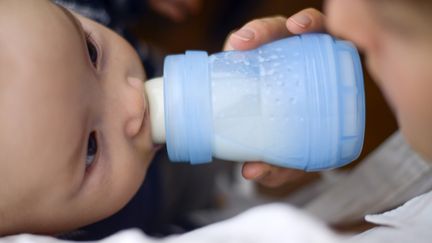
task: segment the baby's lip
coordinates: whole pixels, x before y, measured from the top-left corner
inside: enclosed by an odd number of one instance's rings
[[[145,131],[145,127],[150,125],[149,112],[148,106],[146,106],[144,111],[143,114],[141,122],[141,125],[139,129],[139,133],[141,133],[144,129]]]
[[[142,118],[142,122],[139,133],[141,133],[145,130],[150,130],[150,117],[149,108],[147,104],[146,106],[146,100],[144,96],[144,110]]]
[[[140,115],[133,120],[128,123],[127,126],[126,130],[127,134],[131,137],[135,137],[140,135],[145,129],[146,125],[147,122],[148,124],[148,119],[146,118],[147,114],[146,115],[147,111],[145,109]]]
[[[138,109],[132,111],[138,114],[135,115],[137,116],[132,118],[127,125],[126,129],[127,133],[130,137],[134,137],[140,134],[145,130],[146,130],[145,127],[147,127],[146,123],[148,123],[148,107],[146,104],[146,100],[145,95],[143,89],[143,81],[140,79],[132,77],[128,77],[128,81],[130,85],[140,93],[141,93],[142,97],[138,97],[133,101],[137,103],[135,104],[134,109]]]
[[[144,154],[151,153],[155,153],[161,148],[157,147],[155,149],[155,145],[154,145],[151,140],[150,129],[150,124],[149,111],[148,107],[145,107],[142,118],[141,122],[141,126],[138,131],[137,133],[137,137],[136,138],[138,143],[137,143],[140,153]]]

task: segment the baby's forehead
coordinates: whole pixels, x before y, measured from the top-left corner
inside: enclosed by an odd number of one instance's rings
[[[42,0],[34,1],[1,0],[0,3],[0,33],[0,62],[2,65],[3,72],[16,74],[35,73],[45,72],[47,74],[66,73],[73,70],[67,69],[74,65],[72,58],[83,53],[76,51],[82,49],[83,40],[77,31],[77,26],[71,21],[71,17],[66,15],[64,11],[54,4],[49,1]]]
[[[64,10],[50,1],[42,0],[22,0],[18,1],[14,0],[2,0],[0,3],[0,26],[2,31],[0,33],[0,40],[5,44],[17,44],[21,43],[25,40],[27,44],[30,43],[37,44],[41,47],[47,44],[52,44],[53,41],[57,41],[64,35],[76,30],[76,27],[69,16],[66,15]],[[17,41],[20,43],[13,43]],[[57,46],[51,46],[54,48]]]
[[[3,111],[9,110],[12,115],[16,115],[14,110],[8,109],[12,106],[16,110],[29,113],[34,111],[36,106],[42,110],[39,114],[47,113],[44,119],[48,122],[53,121],[46,117],[55,119],[66,110],[70,110],[79,100],[87,87],[88,80],[91,75],[87,51],[83,37],[78,34],[76,27],[68,16],[57,6],[48,1],[40,0],[0,0],[0,7],[0,100],[0,111],[3,118]],[[3,10],[8,7],[8,11]],[[50,104],[55,102],[55,106]]]

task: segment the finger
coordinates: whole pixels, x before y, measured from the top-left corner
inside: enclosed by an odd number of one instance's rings
[[[297,170],[284,168],[273,167],[270,171],[270,172],[259,178],[256,181],[261,184],[268,187],[277,187],[290,182],[296,182],[306,174],[304,171]]]
[[[253,49],[265,43],[291,35],[286,28],[286,18],[282,16],[277,16],[275,17],[271,17],[253,20],[245,25],[237,31],[231,34],[228,38],[224,50],[244,50]]]
[[[247,162],[243,164],[242,170],[242,174],[245,179],[252,180],[256,180],[260,178],[265,176],[268,173],[270,173],[271,167],[270,165],[260,162]]]
[[[200,12],[201,8],[201,4],[202,4],[201,0],[176,0],[176,1],[178,5],[182,5],[183,9],[189,14],[197,14]]]
[[[317,10],[312,8],[308,8],[301,11],[295,14],[289,18],[286,22],[286,27],[291,33],[295,34],[299,34],[307,32],[317,32],[324,31],[324,27],[325,17],[321,12]]]
[[[157,1],[151,1],[153,9],[163,15],[167,17],[176,22],[180,22],[184,20],[186,16],[185,12],[180,8],[174,4],[170,2],[165,1],[161,1],[155,0]]]
[[[300,170],[284,168],[274,166],[266,163],[260,162],[247,162],[243,164],[242,173],[243,177],[249,180],[253,180],[265,186],[270,187],[277,187],[289,182],[294,182],[298,180],[304,176],[306,172]]]

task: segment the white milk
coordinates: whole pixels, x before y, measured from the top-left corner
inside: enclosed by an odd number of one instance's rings
[[[298,140],[295,141],[288,139],[293,136],[300,136],[304,129],[298,125],[303,123],[301,118],[293,118],[290,105],[286,95],[279,96],[273,91],[274,87],[266,87],[265,81],[239,78],[234,78],[218,77],[212,76],[212,90],[213,128],[213,156],[222,159],[238,161],[264,160],[270,163],[279,159],[284,158],[298,159],[303,156],[300,152],[301,148],[295,144]],[[285,93],[281,87],[278,87],[281,93]]]
[[[282,158],[290,158],[297,161],[304,155],[300,154],[302,141],[296,140],[287,144],[288,136],[302,137],[303,129],[299,124],[303,122],[300,118],[294,118],[286,116],[290,108],[287,104],[274,105],[279,102],[278,98],[269,99],[269,95],[274,97],[275,93],[265,92],[264,82],[258,81],[251,84],[251,80],[213,77],[212,88],[213,138],[212,145],[213,157],[234,161],[264,160],[270,163]],[[152,138],[155,143],[165,143],[164,99],[163,94],[163,78],[156,78],[146,82],[145,87],[149,103]]]

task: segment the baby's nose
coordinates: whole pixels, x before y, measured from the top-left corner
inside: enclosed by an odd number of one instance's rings
[[[133,137],[139,133],[143,124],[144,120],[144,116],[146,107],[144,94],[143,81],[137,78],[130,77],[127,79],[130,90],[127,94],[126,101],[127,99],[125,110],[126,108],[126,116],[127,114],[125,125],[125,132],[128,137]]]

